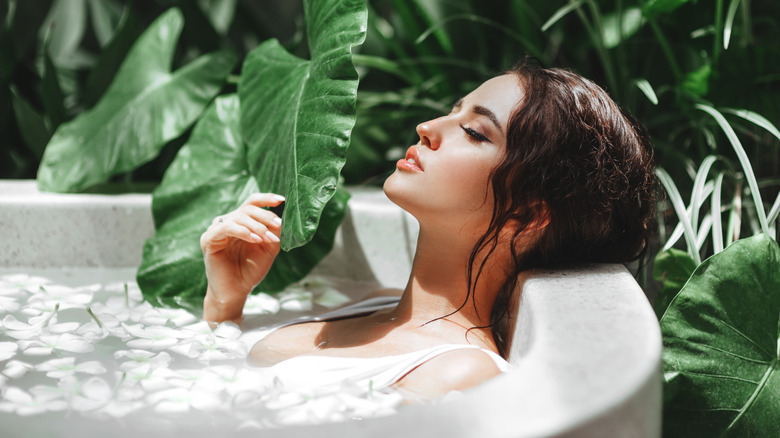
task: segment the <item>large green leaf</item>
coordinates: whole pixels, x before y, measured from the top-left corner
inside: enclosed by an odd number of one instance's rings
[[[137,19],[131,8],[126,7],[109,42],[104,46],[96,63],[88,76],[83,94],[84,103],[88,107],[94,106],[110,85],[121,65],[122,61],[132,47],[133,43],[141,32]]]
[[[780,376],[778,360],[778,324],[780,317],[780,250],[774,240],[763,233],[734,243],[723,251],[702,263],[670,305],[660,322],[664,341],[664,370],[665,376],[664,437],[715,437],[780,436]]]
[[[654,280],[661,282],[662,285],[653,303],[654,309],[659,319],[661,318],[671,302],[688,280],[696,267],[696,264],[687,252],[673,248],[658,253],[654,262],[653,276]]]
[[[228,51],[205,55],[172,73],[171,64],[176,42],[183,26],[182,14],[176,9],[171,9],[157,19],[133,46],[108,90],[95,107],[59,127],[48,144],[38,174],[39,188],[48,191],[78,191],[105,180],[112,175],[131,170],[153,159],[167,142],[179,136],[190,126],[219,91],[235,63],[237,57]]]
[[[287,250],[303,245],[311,239],[317,227],[323,208],[336,191],[340,171],[344,164],[351,131],[355,122],[355,107],[358,78],[351,61],[351,48],[363,42],[366,26],[366,7],[363,0],[304,0],[310,61],[290,55],[276,40],[269,40],[251,52],[245,60],[239,86],[241,105],[241,130],[248,147],[249,170],[263,190],[284,195],[287,199],[283,218],[282,249]]]
[[[258,191],[257,180],[249,174],[246,157],[247,151],[239,130],[239,101],[236,95],[218,97],[196,125],[188,142],[182,148],[168,169],[160,186],[155,190],[153,198],[153,212],[157,231],[155,236],[146,242],[143,261],[138,273],[138,282],[147,300],[160,305],[182,306],[199,311],[206,288],[206,279],[199,239],[214,217],[228,212],[238,207],[249,194]],[[281,290],[284,286],[305,276],[331,249],[336,228],[341,221],[346,210],[347,194],[341,191],[327,205],[319,228],[312,242],[304,248],[280,253],[260,289],[271,292]]]

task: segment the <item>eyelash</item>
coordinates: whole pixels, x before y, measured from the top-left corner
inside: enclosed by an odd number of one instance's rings
[[[484,142],[491,142],[486,136],[475,130],[471,128],[466,127],[462,125],[460,125],[469,138],[469,140],[475,143]]]

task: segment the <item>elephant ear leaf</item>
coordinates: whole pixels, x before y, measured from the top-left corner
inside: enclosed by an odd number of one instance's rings
[[[78,191],[106,180],[113,175],[132,170],[156,157],[167,142],[181,135],[198,117],[211,100],[217,95],[236,61],[235,54],[225,51],[204,55],[174,72],[170,72],[175,46],[183,26],[183,15],[176,9],[171,9],[162,15],[140,36],[127,55],[110,87],[95,106],[70,122],[60,125],[47,145],[38,173],[38,184],[42,191]]]
[[[664,436],[674,437],[705,436],[709,437],[780,436],[780,373],[778,361],[778,324],[780,317],[780,251],[776,242],[766,235],[759,235],[738,241],[701,264],[669,306],[660,322],[664,341],[665,400],[663,418]]]
[[[262,191],[283,194],[287,200],[283,216],[282,247],[285,251],[304,245],[314,236],[324,207],[335,193],[355,120],[355,107],[358,78],[351,61],[351,48],[365,39],[367,13],[364,0],[304,0],[310,61],[290,55],[275,39],[265,42],[250,53],[244,63],[238,90],[241,103],[241,130],[248,147],[247,156],[250,170]]]
[[[153,195],[153,214],[157,230],[155,236],[146,242],[142,261],[137,278],[145,298],[155,305],[184,307],[196,312],[200,311],[207,284],[199,239],[214,217],[236,209],[248,195],[258,191],[257,181],[248,171],[245,146],[239,130],[239,101],[236,95],[219,96],[196,125],[188,141],[179,151]],[[335,231],[346,213],[347,192],[338,191],[325,208],[320,226],[311,242],[304,248],[280,253],[259,289],[268,292],[277,291],[306,275],[332,248]]]
[[[197,298],[202,299],[206,289],[206,279],[199,239],[214,217],[235,208],[238,200],[257,190],[256,182],[246,173],[246,152],[238,128],[238,97],[234,95],[218,97],[195,127],[188,141],[179,151],[176,157],[166,171],[162,182],[153,194],[152,208],[156,229],[155,236],[146,242],[137,280],[147,300],[158,305],[181,306],[194,310],[198,308]]]

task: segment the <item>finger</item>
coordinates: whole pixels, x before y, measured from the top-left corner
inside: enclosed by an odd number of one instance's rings
[[[226,220],[210,227],[201,235],[201,248],[205,251],[210,248],[215,247],[224,247],[229,238],[236,238],[251,243],[260,243],[264,241],[261,237],[245,226],[235,222],[234,220]]]
[[[246,201],[241,206],[248,205],[254,205],[260,207],[273,207],[278,205],[285,201],[284,197],[280,195],[272,193],[254,193],[248,197]]]
[[[245,214],[254,220],[263,224],[269,229],[276,231],[280,228],[282,222],[281,218],[271,211],[252,205],[247,205],[242,207],[241,208],[241,212]]]
[[[269,243],[275,244],[279,242],[278,233],[279,232],[278,227],[275,227],[276,233],[265,224],[256,220],[248,214],[236,216],[234,222],[251,230],[252,234],[250,237],[254,239],[259,238]]]

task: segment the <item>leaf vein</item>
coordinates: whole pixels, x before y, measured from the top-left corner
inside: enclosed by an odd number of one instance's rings
[[[742,356],[730,351],[726,350],[710,345],[701,343],[703,344],[699,344],[702,348],[714,350],[721,352],[727,355],[741,359],[747,361],[766,365],[772,362],[769,360],[763,360]]]
[[[725,436],[736,424],[750,407],[758,396],[768,380],[777,364],[778,359],[774,359],[771,365],[769,366],[762,379],[759,383],[756,389],[746,403],[744,404],[739,413],[724,431],[721,436]]]
[[[768,357],[773,357],[773,354],[757,343],[739,330],[721,319],[718,319],[721,323],[735,332],[762,351],[767,354]]]

